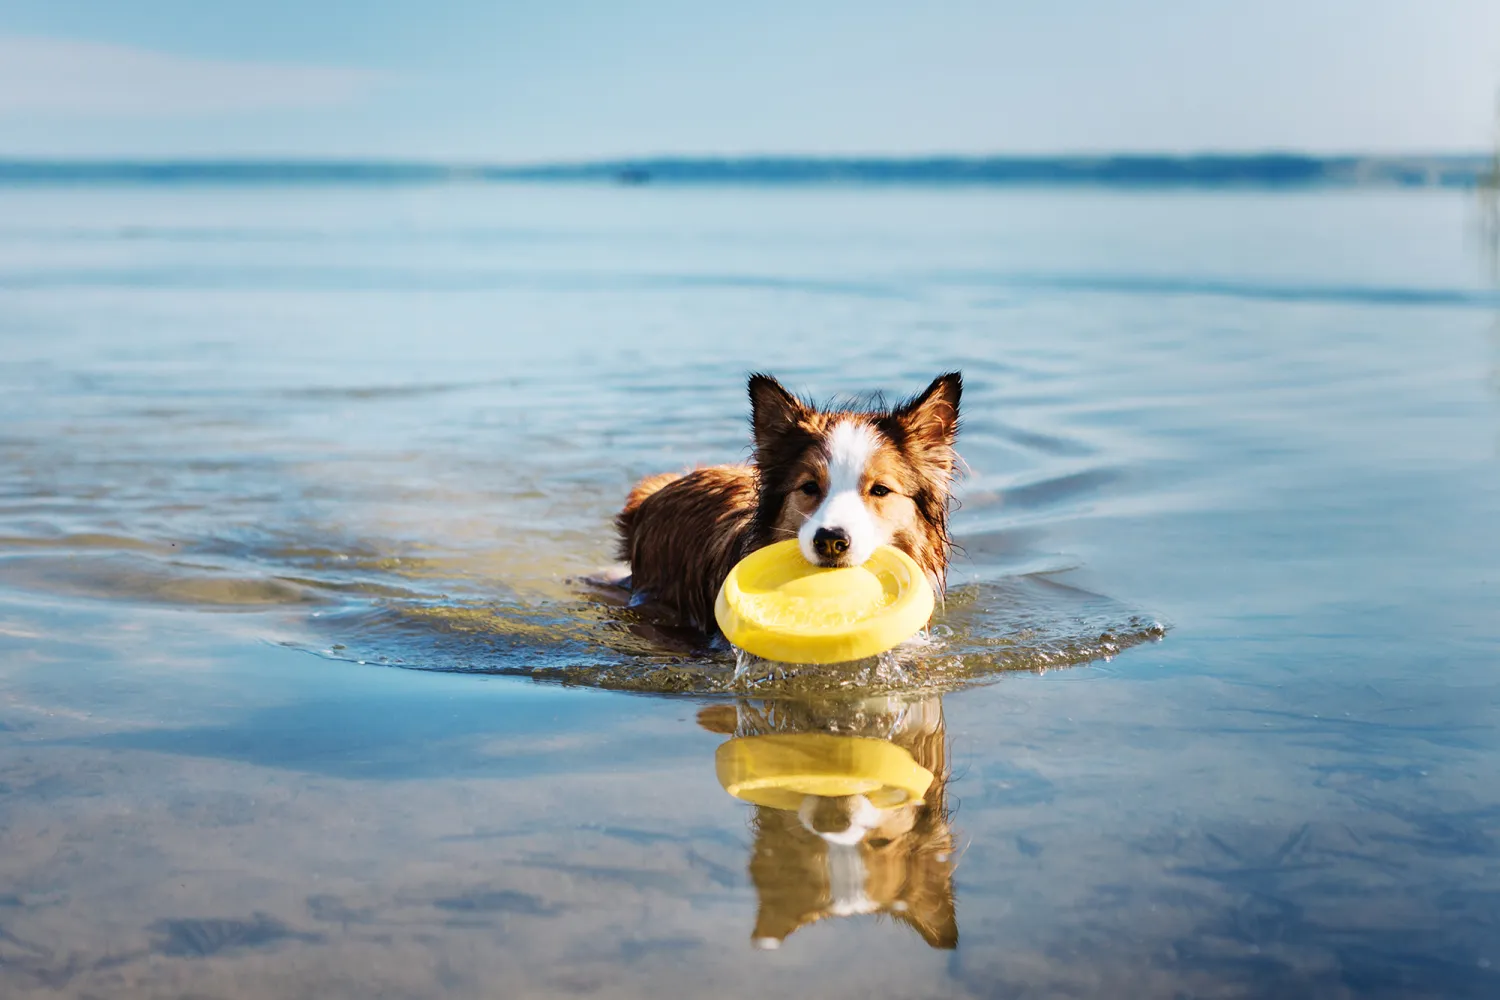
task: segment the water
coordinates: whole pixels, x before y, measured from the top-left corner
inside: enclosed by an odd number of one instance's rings
[[[1470,198],[1459,192],[1228,194],[463,186],[399,189],[183,187],[0,190],[0,991],[8,996],[272,996],[1121,995],[1481,997],[1500,992],[1499,684],[1500,296],[1488,282]],[[733,657],[699,650],[578,581],[612,560],[609,520],[634,476],[746,454],[744,372],[762,368],[811,393],[911,392],[950,367],[966,373],[956,565],[931,647],[893,671],[797,672],[737,686]],[[715,770],[726,743],[827,736],[878,741],[932,779],[921,806],[893,807],[854,845],[815,837],[793,811],[732,798]]]

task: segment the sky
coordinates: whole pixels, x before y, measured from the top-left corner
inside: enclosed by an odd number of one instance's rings
[[[991,1],[837,0],[753,3],[706,0],[537,0],[531,3],[457,0],[0,0],[0,156],[385,158],[475,162],[531,162],[665,154],[999,154],[1301,150],[1313,152],[1445,152],[1493,148],[1500,87],[1500,0],[1134,0]]]

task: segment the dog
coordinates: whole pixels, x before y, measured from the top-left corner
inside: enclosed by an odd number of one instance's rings
[[[749,464],[716,466],[649,477],[634,486],[617,518],[620,558],[628,564],[632,604],[656,603],[704,634],[716,635],[715,597],[732,567],[746,555],[775,541],[795,538],[808,562],[825,567],[858,566],[881,545],[892,545],[916,560],[939,595],[944,592],[951,547],[947,525],[955,471],[962,375],[957,371],[938,376],[923,392],[889,409],[821,409],[789,392],[773,376],[757,373],[748,378],[754,456]]]
[[[914,930],[931,948],[952,950],[958,943],[958,923],[953,883],[955,836],[949,825],[947,749],[941,702],[933,695],[915,702],[888,696],[856,702],[744,702],[706,707],[698,715],[700,726],[713,732],[739,737],[792,732],[821,732],[884,739],[907,751],[936,778],[922,801],[879,809],[862,795],[828,796],[806,795],[797,811],[755,805],[749,871],[759,902],[751,943],[757,949],[776,949],[796,930],[824,919],[872,914],[887,917]]]

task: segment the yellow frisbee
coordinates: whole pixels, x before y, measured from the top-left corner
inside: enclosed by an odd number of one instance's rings
[[[808,795],[831,797],[862,794],[877,808],[889,808],[922,799],[935,778],[932,772],[918,764],[908,751],[884,740],[816,733],[739,737],[722,744],[716,752],[716,772],[721,784],[731,795],[754,804],[796,811]]]
[[[714,616],[727,639],[739,648],[762,658],[790,663],[832,663],[855,660],[879,654],[909,638],[926,626],[934,607],[932,588],[919,566],[906,554],[890,546],[881,546],[862,567],[824,568],[807,563],[796,540],[785,540],[752,552],[732,569],[718,594]]]

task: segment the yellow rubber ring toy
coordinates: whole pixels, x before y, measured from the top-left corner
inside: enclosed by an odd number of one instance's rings
[[[765,659],[789,663],[825,664],[856,660],[882,653],[916,634],[926,625],[935,607],[932,587],[916,562],[898,549],[881,545],[862,567],[824,568],[812,565],[802,556],[798,541],[786,539],[753,552],[733,567],[716,598],[715,617],[726,638],[738,648]]]
[[[716,752],[716,774],[723,788],[736,798],[769,808],[797,811],[806,795],[833,797],[861,794],[879,809],[920,802],[935,778],[932,772],[918,764],[907,750],[880,739],[813,733],[737,737],[721,745]]]

